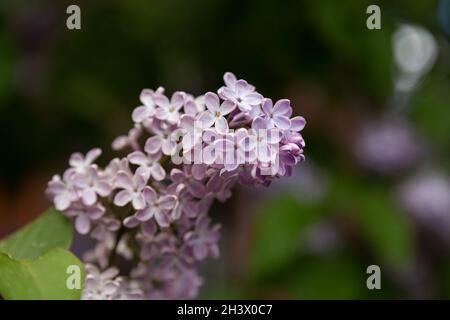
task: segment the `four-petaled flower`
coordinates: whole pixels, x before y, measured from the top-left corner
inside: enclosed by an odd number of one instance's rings
[[[81,195],[81,198],[84,204],[88,206],[94,205],[97,201],[97,195],[104,197],[108,196],[112,192],[112,187],[107,179],[107,178],[99,176],[98,170],[96,166],[92,165],[86,169],[86,173],[76,173],[73,178],[74,185]]]
[[[70,176],[74,176],[72,171],[68,170],[63,174],[63,179],[58,175],[54,175],[52,179],[48,184],[47,193],[52,199],[56,209],[62,211],[67,209],[74,202],[78,199],[78,194],[74,188],[73,184],[70,180]]]
[[[117,174],[116,185],[118,188],[123,189],[116,194],[114,198],[114,204],[121,207],[126,205],[131,202],[134,209],[139,210],[144,208],[146,203],[143,193],[144,190],[151,187],[146,186],[148,179],[143,175],[136,172],[133,177],[127,172],[123,171],[119,171]]]
[[[231,101],[237,105],[239,109],[243,112],[248,112],[252,110],[254,106],[259,105],[263,99],[262,95],[254,91],[254,87],[250,85],[244,80],[237,80],[232,87],[225,86],[219,89],[218,93],[223,99]]]
[[[105,208],[100,204],[96,204],[92,206],[86,206],[80,203],[76,203],[71,206],[66,210],[65,209],[64,214],[68,217],[75,217],[75,229],[81,234],[87,234],[91,230],[92,222],[97,220],[101,218],[105,212]]]
[[[172,124],[177,124],[179,120],[180,116],[179,111],[182,107],[184,103],[185,97],[185,93],[178,91],[173,94],[170,101],[165,95],[161,94],[155,94],[153,97],[154,102],[160,107],[156,109],[155,114],[156,118],[161,120],[165,120]]]
[[[158,196],[155,190],[150,187],[146,187],[143,192],[144,197],[145,199],[146,207],[142,209],[137,211],[135,216],[139,221],[144,222],[154,217],[157,222],[161,227],[165,227],[169,226],[170,222],[170,218],[168,214],[169,210],[173,209],[175,205],[176,201],[176,197],[173,195],[166,195]]]
[[[271,98],[267,98],[263,100],[262,109],[264,116],[269,122],[269,127],[276,127],[283,130],[288,130],[291,126],[291,121],[289,118],[292,112],[292,108],[290,106],[290,101],[287,99],[282,99],[277,101],[274,106]]]
[[[139,166],[135,173],[142,174],[147,180],[151,177],[157,181],[161,181],[165,178],[166,174],[165,170],[159,162],[161,155],[160,153],[152,154],[147,154],[147,155],[140,151],[135,151],[127,156],[127,157],[130,162],[131,163]]]
[[[147,139],[144,148],[145,151],[150,154],[155,154],[161,151],[166,155],[172,155],[176,152],[177,144],[177,140],[181,134],[181,129],[174,129],[170,126],[163,125],[162,128],[154,128],[155,135]]]
[[[221,104],[218,96],[212,92],[208,92],[205,96],[205,103],[208,110],[201,114],[200,119],[203,128],[208,128],[214,125],[218,133],[225,134],[228,130],[228,122],[224,116],[232,112],[236,105],[235,103],[229,100],[225,101]]]
[[[75,172],[80,173],[84,173],[91,165],[101,154],[102,153],[101,149],[97,148],[95,148],[87,152],[86,156],[84,156],[80,153],[73,153],[69,161],[70,166],[74,169]]]
[[[142,129],[139,127],[132,127],[134,128],[130,129],[127,135],[123,135],[116,138],[112,143],[112,148],[115,150],[119,150],[123,149],[127,147],[131,147],[134,150],[138,150],[139,148],[138,140],[140,137],[142,133]]]
[[[140,95],[140,100],[142,105],[134,109],[132,116],[133,122],[140,123],[154,116],[155,116],[155,107],[156,105],[153,99],[155,94],[164,94],[164,88],[160,87],[156,91],[156,92],[150,89],[143,89]]]

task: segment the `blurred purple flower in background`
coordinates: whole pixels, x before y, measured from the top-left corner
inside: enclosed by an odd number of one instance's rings
[[[417,136],[413,129],[406,120],[398,117],[383,117],[383,118],[366,123],[359,131],[356,135],[354,148],[354,152],[358,160],[361,165],[380,174],[387,175],[397,174],[417,163],[423,152],[423,147],[421,141]]]
[[[343,246],[343,237],[340,231],[336,225],[331,221],[325,220],[312,225],[307,228],[302,236],[304,243],[305,249],[314,254],[321,256],[335,251]]]
[[[443,236],[447,239],[450,239],[450,181],[449,177],[441,173],[433,171],[427,171],[418,174],[402,184],[398,191],[398,199],[401,205],[412,218],[420,224]]]
[[[329,187],[329,178],[327,173],[310,160],[303,165],[296,167],[293,171],[291,179],[286,179],[275,181],[272,186],[271,193],[278,192],[281,194],[288,192],[303,202],[314,203],[321,202],[327,194]]]

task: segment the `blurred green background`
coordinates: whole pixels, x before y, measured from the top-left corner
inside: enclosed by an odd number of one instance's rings
[[[307,160],[292,177],[276,183],[268,189],[238,189],[230,202],[212,207],[214,219],[223,223],[222,256],[203,267],[204,283],[200,298],[284,298],[288,299],[343,298],[450,298],[450,214],[448,176],[450,170],[449,37],[450,1],[337,1],[201,0],[131,1],[4,1],[0,2],[0,133],[3,138],[0,171],[0,238],[40,214],[49,204],[44,195],[45,186],[51,175],[63,171],[70,153],[98,146],[104,150],[104,160],[115,155],[110,148],[111,141],[131,127],[130,113],[138,104],[140,89],[164,86],[169,93],[179,89],[197,95],[220,88],[223,72],[230,71],[252,83],[266,97],[291,99],[295,114],[304,116],[308,123],[303,133],[307,145],[305,151]],[[395,33],[407,24],[427,33],[410,35],[411,49],[395,57]],[[71,4],[80,5],[82,30],[66,29],[66,7]],[[368,290],[366,268],[371,264],[379,265],[382,273],[382,290]],[[372,3],[381,7],[381,30],[368,30],[366,9]],[[432,172],[439,182],[430,188],[402,188],[410,179],[419,176],[412,184],[420,185],[423,172]],[[402,61],[417,68],[406,70]],[[418,60],[428,58],[421,66]]]

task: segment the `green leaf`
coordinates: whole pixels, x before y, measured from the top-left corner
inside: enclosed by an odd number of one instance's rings
[[[67,218],[52,207],[37,219],[0,242],[0,295],[6,299],[79,299],[85,276],[83,264],[69,251],[73,234],[71,225]],[[69,266],[79,266],[79,289],[69,289],[66,284],[72,274],[67,272]]]
[[[54,248],[43,255],[33,260],[28,259],[20,260],[15,260],[6,254],[0,253],[0,294],[6,299],[16,300],[32,299],[36,300],[41,299],[56,299],[61,300],[80,299],[81,292],[81,288],[83,288],[85,275],[83,265],[73,254],[66,250],[61,248]],[[78,266],[80,273],[80,280],[78,289],[69,289],[67,285],[67,281],[72,274],[67,272],[69,266]]]
[[[71,225],[67,218],[55,209],[51,207],[37,219],[0,242],[0,251],[7,254],[14,259],[33,259],[40,256],[52,248],[59,247],[69,249],[71,244],[73,234]]]

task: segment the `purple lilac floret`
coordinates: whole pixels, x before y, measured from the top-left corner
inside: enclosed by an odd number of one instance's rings
[[[132,112],[133,128],[126,134],[115,139],[111,147],[125,152],[123,158],[114,158],[104,169],[93,162],[102,154],[100,149],[92,149],[85,155],[74,153],[69,161],[70,167],[61,175],[55,175],[49,183],[46,192],[56,208],[73,220],[78,233],[88,235],[97,241],[95,247],[83,256],[88,274],[82,299],[195,299],[202,281],[198,273],[198,266],[204,259],[219,257],[218,243],[220,236],[220,225],[211,223],[208,212],[214,200],[225,201],[230,197],[232,188],[237,184],[268,186],[275,179],[291,175],[295,165],[304,160],[303,150],[305,143],[300,132],[306,124],[304,117],[292,117],[292,108],[288,99],[282,99],[275,102],[262,96],[253,85],[228,72],[224,76],[225,85],[215,92],[208,92],[198,97],[177,90],[169,99],[161,86],[156,90],[144,89],[140,96],[141,105]],[[117,256],[132,262],[134,267],[128,274],[120,274],[115,265]]]

